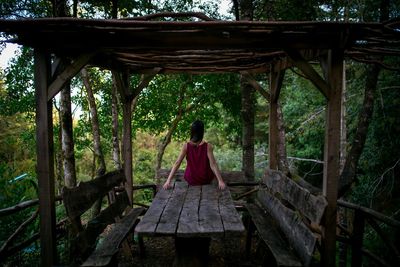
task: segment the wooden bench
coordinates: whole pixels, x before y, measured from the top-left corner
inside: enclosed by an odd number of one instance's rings
[[[256,229],[260,238],[268,248],[275,262],[276,266],[309,266],[313,259],[318,237],[318,231],[320,223],[327,205],[327,201],[323,196],[313,195],[307,190],[303,188],[280,172],[271,170],[267,170],[263,178],[254,203],[245,204],[251,218],[248,227],[248,233],[246,243],[246,248],[248,256],[251,248],[251,240],[253,232]]]
[[[73,230],[74,235],[73,240],[74,247],[72,253],[74,256],[73,265],[83,264],[81,266],[106,266],[111,264],[115,257],[122,243],[138,222],[139,215],[143,214],[145,209],[141,207],[132,209],[129,204],[129,200],[125,190],[116,195],[115,201],[99,213],[96,217],[92,219],[83,227],[80,217],[83,213],[90,209],[97,200],[102,198],[111,190],[125,181],[123,170],[119,170],[106,174],[88,182],[82,182],[76,187],[68,189],[64,187],[62,195],[67,214]],[[102,242],[97,242],[101,233],[103,237]]]

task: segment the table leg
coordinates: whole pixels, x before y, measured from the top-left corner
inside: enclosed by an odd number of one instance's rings
[[[183,266],[198,267],[196,266],[202,267],[207,266],[209,253],[209,249],[211,238],[183,238],[177,237],[175,240],[176,256],[175,254],[174,266],[178,267]]]

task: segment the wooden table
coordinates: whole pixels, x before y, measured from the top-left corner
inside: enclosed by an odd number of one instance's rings
[[[208,245],[211,237],[225,237],[241,235],[246,231],[239,215],[234,206],[229,190],[219,190],[216,185],[189,186],[184,182],[176,182],[173,188],[168,190],[160,190],[156,195],[149,209],[134,230],[141,236],[172,236],[176,238],[176,247],[178,262],[183,255],[187,257],[191,252],[197,250],[204,252],[204,245],[208,255]],[[179,263],[175,265],[185,265]],[[198,245],[203,247],[199,249]]]

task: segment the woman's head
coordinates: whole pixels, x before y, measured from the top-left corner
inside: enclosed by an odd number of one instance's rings
[[[202,121],[198,120],[197,120],[193,122],[191,126],[191,133],[190,140],[195,143],[201,142],[203,138],[204,134],[204,124]]]

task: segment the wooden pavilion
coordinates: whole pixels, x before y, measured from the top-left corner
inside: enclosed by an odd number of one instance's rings
[[[37,141],[37,173],[39,185],[41,258],[43,266],[52,266],[55,260],[55,230],[52,99],[85,65],[96,66],[120,72],[119,86],[123,107],[123,158],[128,196],[132,197],[132,169],[131,118],[130,103],[155,74],[172,73],[216,73],[233,72],[249,75],[260,73],[270,73],[269,164],[270,169],[277,169],[277,143],[278,137],[277,106],[284,70],[293,66],[298,67],[327,99],[325,151],[324,158],[323,193],[328,202],[324,224],[323,243],[324,266],[335,266],[337,193],[338,189],[341,100],[343,77],[343,61],[346,57],[366,63],[375,63],[374,55],[399,55],[399,50],[389,49],[399,43],[399,23],[395,21],[384,23],[305,22],[217,21],[197,13],[185,14],[197,17],[198,21],[187,22],[165,21],[151,21],[150,19],[162,16],[182,16],[182,14],[162,14],[130,19],[111,20],[64,18],[54,18],[11,20],[0,20],[0,31],[14,36],[9,41],[34,48],[35,70]],[[134,73],[144,74],[140,85],[134,91],[128,88],[128,76]],[[320,75],[309,62],[320,62],[324,75]],[[69,63],[59,72],[60,59]]]

